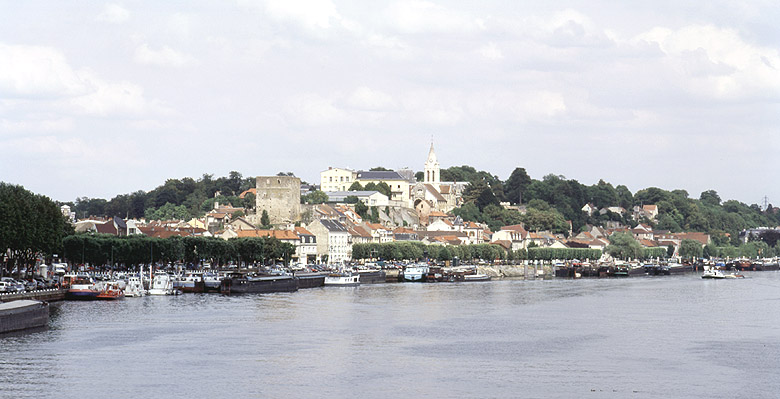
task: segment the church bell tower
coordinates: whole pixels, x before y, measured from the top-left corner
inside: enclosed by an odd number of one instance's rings
[[[427,159],[424,168],[424,184],[431,184],[436,190],[440,190],[440,166],[437,160],[434,150],[433,142],[432,141]]]

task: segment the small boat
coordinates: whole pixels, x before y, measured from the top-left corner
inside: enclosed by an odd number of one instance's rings
[[[360,275],[356,275],[345,273],[332,273],[325,277],[324,285],[329,286],[356,286],[360,285]]]
[[[210,272],[203,273],[204,288],[205,292],[219,292],[221,289],[221,283],[224,277],[214,273]]]
[[[706,279],[729,279],[744,278],[745,276],[741,274],[737,273],[733,273],[727,274],[724,273],[720,270],[714,267],[708,267],[702,274],[701,278]]]
[[[96,299],[105,300],[114,300],[124,298],[124,292],[120,287],[118,282],[111,281],[105,284],[96,297]]]
[[[463,281],[470,282],[486,281],[490,281],[491,280],[491,276],[484,274],[472,274],[470,275],[466,275],[462,276],[464,277]]]
[[[95,284],[94,280],[89,275],[65,275],[63,278],[63,287],[68,289],[65,295],[66,299],[75,300],[95,300],[100,291]]]
[[[182,292],[173,288],[173,281],[170,275],[166,273],[158,273],[155,274],[148,292],[149,295],[176,295]]]
[[[145,295],[146,291],[143,286],[143,283],[140,277],[136,276],[129,276],[124,291],[124,297],[140,297]]]
[[[206,291],[205,286],[205,282],[204,278],[203,273],[199,272],[189,272],[180,277],[180,285],[179,289],[183,292],[188,293],[202,293]]]
[[[409,266],[405,268],[404,267],[403,276],[404,281],[414,282],[419,281],[424,281],[426,276],[429,271],[429,267],[426,265],[418,265],[416,266]]]

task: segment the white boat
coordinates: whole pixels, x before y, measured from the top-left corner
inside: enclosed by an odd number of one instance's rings
[[[334,273],[329,275],[325,277],[324,285],[337,286],[356,286],[360,285],[360,275]]]
[[[429,267],[426,265],[419,265],[417,266],[409,266],[404,269],[403,273],[403,277],[405,281],[423,281],[425,277],[429,271]]]
[[[464,281],[468,282],[471,281],[489,281],[491,280],[491,276],[484,274],[472,274],[470,275],[464,275]]]
[[[730,273],[732,274],[725,274],[720,270],[713,267],[708,267],[702,274],[701,278],[706,279],[729,279],[744,278],[744,275],[740,274]]]
[[[124,289],[124,293],[125,297],[140,297],[146,295],[146,291],[144,288],[142,280],[139,276],[129,276],[126,285]]]
[[[155,274],[148,292],[149,295],[175,295],[181,292],[174,289],[173,284],[173,280],[169,274],[165,273],[158,273]]]

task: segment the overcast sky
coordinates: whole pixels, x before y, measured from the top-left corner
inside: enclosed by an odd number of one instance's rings
[[[249,177],[291,171],[308,182],[319,183],[319,172],[331,166],[365,169],[376,166],[422,170],[432,138],[442,167],[468,164],[506,179],[516,166],[524,167],[534,179],[554,172],[590,185],[601,179],[636,190],[652,186],[686,190],[696,199],[703,190],[714,189],[725,199],[780,205],[780,54],[780,8],[775,1],[438,1],[239,0],[235,1],[25,1],[0,2],[0,179],[65,202],[83,196],[104,198],[156,187],[169,178],[223,176],[234,169]]]

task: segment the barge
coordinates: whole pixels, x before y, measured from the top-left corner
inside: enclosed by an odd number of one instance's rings
[[[29,300],[18,300],[5,303],[0,303],[0,334],[24,330],[44,327],[48,325],[49,315],[49,304],[45,302]]]

